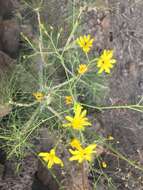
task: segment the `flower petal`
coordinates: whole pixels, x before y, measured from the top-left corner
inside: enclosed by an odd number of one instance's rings
[[[77,150],[81,150],[82,148],[79,140],[77,139],[73,139],[70,144],[72,148],[76,148]]]
[[[64,165],[61,159],[57,157],[55,157],[54,160],[55,165],[56,164],[60,164],[63,168]]]
[[[54,161],[51,159],[50,159],[47,166],[50,170],[54,164]]]
[[[41,152],[37,155],[40,157],[45,157],[49,156],[49,153],[47,152]]]
[[[76,150],[69,149],[69,151],[72,155],[76,155],[80,153],[78,152],[80,151]]]
[[[66,116],[65,119],[71,122],[73,121],[73,117],[69,116]]]
[[[87,153],[92,153],[93,151],[97,146],[96,144],[92,144],[88,146],[83,150]]]

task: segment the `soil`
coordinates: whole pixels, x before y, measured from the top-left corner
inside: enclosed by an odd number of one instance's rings
[[[89,33],[96,38],[95,49],[99,54],[104,48],[108,49],[113,48],[118,62],[116,66],[108,80],[110,90],[104,102],[105,105],[113,105],[136,104],[143,95],[143,0],[98,0],[97,3],[93,4],[86,10],[83,25],[83,32]],[[139,164],[143,165],[143,115],[134,111],[122,109],[118,110],[108,110],[99,115],[101,123],[99,133],[104,136],[111,134],[115,138],[114,145],[118,151],[128,158],[135,161]],[[108,163],[108,167],[104,171],[107,175],[111,177],[115,188],[107,186],[107,180],[103,179],[98,186],[97,190],[110,190],[114,189],[121,190],[143,190],[143,172],[130,165],[125,161],[110,154],[103,154],[103,158]],[[16,176],[12,171],[12,163],[2,161],[0,165],[0,190],[41,190],[48,189],[37,177],[37,167],[38,163],[36,157],[29,155],[23,162],[24,169]],[[13,44],[9,46],[10,50],[5,50],[5,47],[1,47],[2,51],[8,54],[12,57],[16,55],[16,52],[11,52]],[[93,177],[98,178],[99,176],[92,172],[89,177],[92,182]],[[16,23],[13,30],[19,31]],[[62,0],[56,5],[60,7],[60,3],[64,2],[66,1]],[[17,52],[18,47],[16,38],[16,42],[15,46]],[[3,12],[2,18],[7,18]],[[9,37],[9,43],[14,37]],[[98,167],[97,162],[94,167]],[[11,13],[11,9],[7,12]],[[1,156],[4,152],[0,152]],[[52,19],[55,18],[50,15]],[[65,13],[65,7],[63,7]],[[50,14],[52,14],[51,10]]]

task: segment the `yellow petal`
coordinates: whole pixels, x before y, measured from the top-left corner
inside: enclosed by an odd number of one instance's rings
[[[98,74],[100,74],[104,71],[103,68],[100,68],[99,72],[98,70]]]
[[[41,152],[37,155],[40,157],[45,157],[49,156],[49,153],[47,152]]]
[[[109,74],[110,73],[110,69],[109,68],[105,68],[105,72]]]
[[[57,157],[55,157],[54,160],[55,165],[56,164],[60,164],[63,168],[64,165],[61,159]]]
[[[83,126],[90,126],[93,125],[89,122],[84,121]]]
[[[79,159],[79,156],[75,155],[77,156],[73,156],[69,158],[70,161],[74,161]]]
[[[66,123],[61,126],[65,127],[71,127],[71,123]]]
[[[89,33],[86,37],[87,41],[89,41],[91,36],[90,35]]]
[[[113,50],[109,50],[108,53],[108,59],[111,59],[113,56]]]
[[[88,47],[84,47],[83,50],[86,54],[87,53],[90,51],[90,48]]]
[[[86,155],[85,159],[90,162],[93,160],[92,155]]]
[[[76,118],[77,116],[78,118],[81,112],[82,108],[83,107],[79,104],[76,104],[78,105],[75,105],[75,109],[74,110]]]
[[[78,152],[80,151],[76,150],[69,149],[69,152],[74,155],[76,155],[80,153]]]
[[[87,43],[87,38],[85,34],[83,37],[85,43],[86,41]]]
[[[80,43],[80,41],[78,37],[76,41],[79,45]]]
[[[77,149],[80,150],[82,149],[80,142],[78,139],[73,139],[70,144],[71,146],[72,147]]]
[[[94,149],[95,149],[97,145],[96,144],[92,144],[88,146],[84,149],[86,153],[92,153]]]
[[[76,160],[80,163],[85,159],[79,155],[81,154],[77,155],[76,155],[69,158],[70,161],[76,161]]]
[[[55,149],[51,149],[50,151],[50,155],[53,156],[55,156]]]
[[[81,46],[84,46],[85,42],[83,37],[80,37],[80,40]]]
[[[73,121],[73,117],[69,116],[66,116],[65,119],[71,122]]]
[[[89,43],[92,45],[94,41],[94,39],[91,39]]]
[[[48,165],[47,165],[50,170],[54,164],[53,160],[49,160]]]

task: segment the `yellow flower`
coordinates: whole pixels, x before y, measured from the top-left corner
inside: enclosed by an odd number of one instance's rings
[[[93,158],[93,154],[96,153],[95,148],[96,148],[96,144],[93,144],[89,145],[85,148],[82,147],[80,143],[77,139],[73,139],[75,140],[71,142],[72,149],[73,148],[75,148],[75,150],[69,149],[69,151],[72,155],[73,156],[68,159],[71,161],[78,161],[78,163],[82,163],[83,161],[87,161],[91,162]]]
[[[85,53],[88,53],[93,45],[94,38],[93,40],[90,35],[83,35],[85,36],[80,36],[77,40],[78,45],[82,48]]]
[[[107,168],[107,164],[104,160],[101,164],[104,169]]]
[[[33,93],[33,95],[38,102],[39,100],[39,102],[43,100],[45,96],[42,92],[35,92],[37,93]]]
[[[70,144],[72,148],[75,148],[79,150],[82,149],[81,145],[78,139],[77,140],[76,138],[72,140]]]
[[[47,152],[43,152],[39,153],[39,157],[43,157],[41,158],[47,163],[47,167],[50,168],[48,169],[53,168],[51,167],[55,164],[61,165],[63,168],[64,165],[62,161],[59,157],[57,157],[55,153],[55,149],[51,149],[49,153]]]
[[[78,73],[81,75],[85,73],[86,71],[87,73],[88,68],[86,64],[80,64],[78,68]]]
[[[117,63],[116,62],[116,60],[111,58],[113,57],[113,50],[104,50],[103,53],[99,58],[97,62],[97,66],[99,69],[98,73],[101,74],[104,70],[106,73],[110,73],[110,71],[113,67],[113,64]]]
[[[77,104],[74,109],[74,113],[75,113],[74,117],[68,116],[65,117],[67,121],[68,121],[70,122],[65,124],[62,126],[68,127],[72,127],[73,129],[80,130],[84,130],[85,126],[90,126],[91,124],[88,120],[87,116],[86,118],[87,111],[85,110],[82,111],[82,106],[79,104]]]
[[[66,105],[69,105],[73,103],[73,99],[72,96],[67,96],[66,95],[65,100]]]

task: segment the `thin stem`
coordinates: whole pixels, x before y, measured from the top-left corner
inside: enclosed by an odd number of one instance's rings
[[[16,102],[14,102],[11,100],[10,99],[9,104],[12,105],[20,107],[30,107],[38,103],[37,101],[30,103],[26,104],[25,102],[25,104]]]
[[[139,106],[141,104],[143,100],[143,95],[138,103]]]
[[[40,32],[39,39],[39,49],[41,57],[41,63],[39,64],[40,68],[39,70],[40,80],[40,88],[43,89],[44,79],[44,70],[45,60],[43,52],[43,41],[42,26],[41,19],[39,9],[37,11],[37,16],[39,27],[39,34]]]
[[[117,109],[128,109],[140,112],[143,112],[143,106],[141,105],[135,104],[137,105],[126,105],[112,106],[95,106],[84,104],[82,105],[86,106],[90,108],[92,108],[102,111],[102,110]]]
[[[113,148],[109,145],[105,144],[105,146],[109,149],[121,159],[127,162],[132,166],[141,171],[143,171],[143,167],[137,164],[135,164],[135,161],[129,159],[124,156]]]
[[[50,109],[48,110],[51,111],[54,115],[58,117],[60,121],[63,121],[63,118],[59,115],[60,114],[51,107],[49,106],[46,108]]]
[[[83,11],[84,10],[80,9],[79,14],[77,17],[77,19],[73,25],[72,31],[71,32],[68,38],[62,53],[62,57],[67,48],[70,42],[73,37],[76,30],[79,24],[79,20]]]
[[[83,190],[86,190],[86,182],[85,169],[84,164],[83,162],[81,166],[82,168],[82,180]]]

